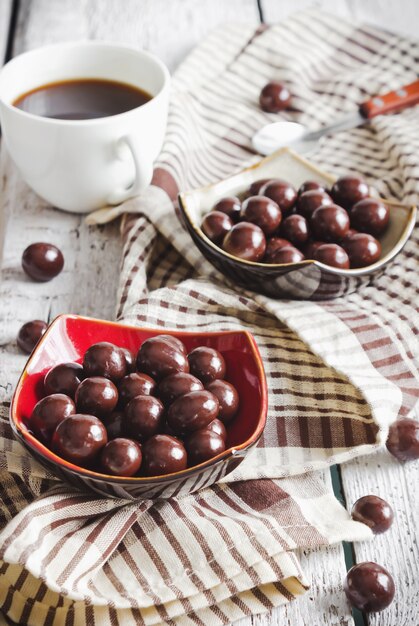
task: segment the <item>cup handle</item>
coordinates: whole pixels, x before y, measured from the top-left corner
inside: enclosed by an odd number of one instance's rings
[[[129,149],[135,166],[135,175],[133,183],[127,188],[121,188],[114,191],[108,196],[107,200],[108,204],[115,205],[119,204],[131,197],[136,195],[141,192],[144,188],[148,186],[152,178],[153,170],[153,164],[142,160],[135,144],[129,136],[124,136],[117,141],[116,148],[117,152],[125,146]]]

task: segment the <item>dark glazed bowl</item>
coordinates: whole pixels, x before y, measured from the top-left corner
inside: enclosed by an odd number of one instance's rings
[[[245,331],[232,331],[208,333],[182,332],[140,328],[107,321],[91,319],[73,315],[61,315],[51,324],[31,355],[20,378],[12,399],[10,414],[10,422],[15,435],[32,456],[57,477],[80,489],[92,491],[103,496],[128,499],[166,499],[174,496],[185,495],[212,484],[235,469],[242,461],[250,449],[256,445],[264,429],[267,413],[267,391],[265,373],[259,352],[253,336]],[[144,339],[164,333],[174,335],[183,341],[188,351],[200,345],[214,347],[223,354],[227,367],[227,379],[237,388],[240,398],[240,408],[236,417],[227,427],[227,450],[212,459],[183,471],[160,477],[142,477],[120,478],[78,467],[56,455],[34,436],[30,428],[30,415],[35,404],[43,395],[43,379],[46,372],[55,365],[65,362],[81,362],[84,353],[89,346],[100,341],[108,341],[136,352]]]
[[[382,246],[382,256],[376,263],[362,268],[345,270],[328,266],[318,261],[310,260],[289,264],[270,264],[241,260],[229,254],[214,244],[203,232],[200,227],[202,218],[215,204],[221,197],[234,195],[243,196],[251,183],[259,179],[280,178],[287,180],[297,188],[306,180],[315,180],[329,187],[333,184],[335,178],[319,169],[306,160],[287,148],[283,148],[272,155],[231,177],[203,188],[185,192],[179,194],[179,206],[186,226],[194,242],[204,256],[222,273],[238,285],[274,298],[286,298],[316,300],[321,300],[338,297],[352,292],[365,285],[370,284],[373,276],[384,272],[386,267],[402,249],[407,241],[414,227],[416,215],[416,207],[403,205],[393,201],[382,200],[390,207],[390,222],[387,230],[379,239]]]

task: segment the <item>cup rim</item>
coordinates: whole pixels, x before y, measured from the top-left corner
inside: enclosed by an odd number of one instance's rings
[[[148,109],[152,105],[153,101],[160,100],[168,90],[170,85],[170,73],[164,62],[154,54],[142,49],[136,49],[128,45],[121,43],[117,43],[105,40],[78,40],[66,42],[50,44],[32,49],[24,52],[9,60],[0,70],[0,104],[10,111],[24,119],[35,119],[40,123],[58,126],[62,125],[71,127],[82,126],[98,125],[106,123],[110,120],[116,121],[135,112],[140,109]],[[16,62],[33,55],[41,51],[52,52],[57,49],[70,49],[77,47],[82,47],[114,49],[133,54],[141,58],[145,57],[152,61],[161,71],[163,76],[163,84],[157,94],[153,95],[149,101],[140,106],[118,114],[104,117],[78,120],[68,120],[64,119],[50,118],[28,112],[18,108],[14,104],[7,101],[2,97],[2,82],[5,71],[10,71],[10,67]]]

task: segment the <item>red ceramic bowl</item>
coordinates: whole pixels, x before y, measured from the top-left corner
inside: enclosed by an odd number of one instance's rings
[[[236,468],[259,439],[266,423],[267,407],[267,391],[264,370],[260,355],[254,339],[250,333],[243,331],[234,331],[207,333],[181,332],[140,328],[102,320],[91,319],[73,315],[61,315],[51,324],[31,355],[21,376],[12,400],[10,415],[10,422],[16,437],[33,456],[56,476],[81,489],[93,491],[104,496],[129,499],[167,498],[190,493],[214,483]],[[211,346],[223,353],[227,366],[227,379],[237,388],[240,398],[240,407],[237,417],[228,425],[227,450],[210,460],[177,473],[156,477],[140,477],[120,478],[81,468],[59,457],[39,441],[31,432],[30,418],[34,405],[44,395],[43,384],[44,375],[51,367],[64,362],[81,362],[85,351],[91,345],[100,341],[108,341],[137,353],[142,342],[148,338],[162,333],[172,334],[182,340],[189,351],[200,345]]]

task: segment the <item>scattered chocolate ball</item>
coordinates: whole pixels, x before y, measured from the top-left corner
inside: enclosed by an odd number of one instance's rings
[[[341,207],[333,204],[329,206],[321,206],[314,211],[311,217],[311,226],[315,237],[328,243],[330,242],[334,243],[342,240],[346,235],[349,229],[350,223],[348,213]]]
[[[135,397],[139,395],[153,395],[156,385],[155,381],[149,376],[145,374],[135,372],[126,376],[120,380],[118,386],[119,400],[121,405],[124,406]]]
[[[127,372],[127,364],[125,355],[120,348],[109,342],[99,342],[91,346],[86,350],[83,361],[83,367],[86,377],[98,376],[106,378],[116,382],[125,376]]]
[[[305,192],[314,190],[319,191],[326,192],[326,189],[324,185],[316,181],[308,180],[303,183],[298,190],[298,196],[300,196]]]
[[[395,591],[395,587],[393,579],[389,572],[384,567],[373,562],[363,562],[352,567],[347,574],[344,585],[344,591],[351,605],[360,610],[366,612],[378,612],[383,610],[390,605],[394,597]]]
[[[361,200],[369,196],[369,186],[361,177],[353,175],[346,175],[337,179],[337,180],[333,185],[331,191],[331,196],[336,204],[348,210],[355,204]]]
[[[102,416],[101,419],[107,431],[108,438],[109,440],[126,436],[125,435],[125,416],[123,412],[118,410],[116,410],[106,416]]]
[[[135,475],[140,468],[142,460],[142,454],[140,445],[136,442],[130,439],[124,438],[116,438],[106,444],[102,450],[100,459],[102,468],[104,472],[115,476],[121,476],[129,477]]]
[[[239,199],[234,196],[223,198],[216,203],[212,210],[212,211],[216,212],[220,212],[225,214],[235,223],[239,222],[240,217],[241,207],[241,203]]]
[[[217,418],[216,418],[205,427],[206,430],[209,430],[215,433],[221,437],[225,441],[227,437],[227,432],[225,426],[221,420]],[[205,429],[201,429],[201,431],[203,430]]]
[[[35,320],[24,323],[17,334],[17,344],[21,351],[27,354],[31,353],[46,330],[47,328],[47,324],[40,320]]]
[[[273,179],[261,188],[260,194],[273,200],[278,205],[282,212],[286,214],[289,213],[294,206],[297,198],[297,192],[293,186],[284,180],[278,179]]]
[[[219,408],[219,403],[217,398],[209,391],[204,390],[200,391],[194,391],[179,397],[173,402],[169,408],[167,415],[167,422],[175,432],[182,434],[192,432],[204,428],[218,416]]]
[[[61,457],[80,466],[85,466],[91,464],[96,458],[101,450],[107,442],[107,433],[105,427],[99,419],[93,415],[83,414],[75,414],[68,417],[58,424],[52,438],[52,448]]]
[[[169,405],[177,398],[193,391],[198,391],[204,389],[202,382],[197,378],[191,374],[187,373],[176,373],[178,374],[173,374],[163,379],[160,383],[157,390],[157,394],[161,399],[165,405]]]
[[[319,190],[308,190],[300,195],[297,202],[297,209],[300,214],[309,220],[312,216],[315,210],[321,206],[331,206],[333,203],[332,199],[326,192]]]
[[[204,216],[201,224],[201,228],[205,235],[212,241],[217,244],[222,242],[226,234],[230,231],[233,226],[233,222],[232,219],[222,212],[214,210]]]
[[[168,340],[164,337],[155,336],[144,341],[141,346],[137,356],[137,370],[144,372],[154,379],[159,380],[171,374],[179,372],[189,372],[189,366],[188,361],[184,353],[175,344],[172,340]]]
[[[178,439],[169,435],[163,434],[157,434],[147,440],[143,447],[143,466],[144,471],[147,476],[157,476],[175,473],[186,469],[187,465],[187,455],[183,443]]]
[[[225,375],[226,369],[225,361],[220,352],[212,348],[204,346],[200,346],[191,351],[188,356],[188,359],[190,367],[190,372],[200,380],[205,383],[209,382],[216,379],[223,379]]]
[[[285,246],[280,248],[270,255],[270,263],[277,264],[284,264],[297,263],[301,262],[305,258],[303,254],[296,248],[290,244],[289,246]]]
[[[283,238],[273,237],[268,240],[266,248],[265,255],[263,261],[266,263],[274,263],[273,258],[274,260],[277,250],[282,248],[292,246],[291,242]]]
[[[241,218],[243,221],[253,223],[260,227],[266,236],[273,234],[278,228],[281,222],[282,217],[282,213],[276,202],[264,196],[252,196],[244,200],[241,211]]]
[[[56,276],[62,271],[64,264],[64,258],[62,253],[57,247],[52,244],[39,242],[29,245],[24,251],[22,257],[22,266],[25,272],[29,277],[38,282],[47,282]]]
[[[90,377],[83,380],[78,387],[76,391],[75,398],[76,405],[78,412],[100,417],[108,415],[115,409],[118,401],[118,392],[116,387],[113,382],[106,378],[102,377]]]
[[[262,89],[260,93],[259,100],[260,106],[264,112],[277,113],[286,109],[289,107],[291,100],[291,95],[288,89],[283,83],[276,81],[269,81]]]
[[[214,380],[206,385],[206,389],[217,397],[219,404],[219,408],[218,419],[225,424],[231,421],[237,413],[239,406],[239,396],[234,386],[225,380]]]
[[[248,195],[253,196],[260,195],[260,192],[263,186],[272,181],[272,179],[259,179],[250,184]]]
[[[50,369],[45,376],[44,381],[44,388],[47,395],[58,393],[65,394],[74,399],[76,391],[83,377],[83,367],[77,363],[62,363]]]
[[[379,497],[374,495],[368,495],[358,499],[354,504],[352,508],[351,515],[354,520],[365,524],[372,530],[374,534],[380,534],[389,529],[393,522],[394,516],[392,508],[386,501]]]
[[[55,429],[59,423],[71,415],[76,413],[76,408],[72,399],[66,395],[61,393],[57,393],[45,397],[38,401],[33,410],[30,419],[30,427],[41,434],[45,439],[49,439]]]
[[[350,265],[348,254],[346,252],[342,247],[336,244],[328,243],[318,246],[314,253],[314,259],[327,265],[338,268],[343,269],[349,269]]]
[[[207,428],[205,429],[197,430],[188,436],[185,442],[189,464],[194,465],[204,462],[216,456],[225,450],[225,441],[221,436],[213,431]]]
[[[289,240],[293,245],[298,246],[303,245],[308,240],[309,234],[308,225],[306,219],[302,215],[294,214],[287,217],[282,224],[281,233],[285,239]]]
[[[342,246],[347,253],[350,261],[351,267],[355,268],[368,266],[379,260],[382,251],[380,242],[371,235],[364,233],[355,232],[355,234],[346,237],[342,242]]]
[[[419,459],[419,422],[413,419],[407,418],[403,418],[395,421],[390,427],[386,446],[390,453],[400,461],[404,462]]]
[[[257,225],[245,222],[242,222],[237,224],[229,231],[224,239],[222,247],[227,253],[244,260],[257,262],[261,260],[265,252],[266,246],[266,238],[261,228]]]
[[[120,349],[124,355],[126,363],[126,368],[127,374],[135,372],[136,367],[135,364],[135,357],[134,355],[129,349],[125,348],[120,348]]]
[[[384,232],[388,226],[390,214],[389,208],[382,201],[372,198],[366,198],[356,203],[352,208],[350,213],[351,219],[351,224],[358,230],[374,236],[378,236]]]
[[[153,396],[137,396],[128,403],[125,411],[126,419],[125,425],[127,433],[137,440],[143,442],[153,435],[157,434],[161,428],[163,421],[164,411],[164,407],[161,401]]]

